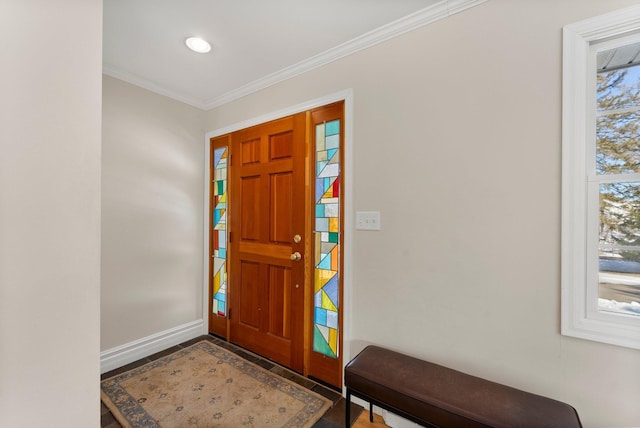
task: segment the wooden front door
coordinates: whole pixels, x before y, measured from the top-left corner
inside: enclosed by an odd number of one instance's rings
[[[342,385],[343,253],[344,183],[342,172],[344,121],[344,102],[338,102],[260,125],[212,138],[210,158],[209,285],[209,331],[304,374],[337,387]]]
[[[230,229],[229,246],[230,254],[229,283],[233,284],[230,300],[230,340],[295,370],[303,372],[304,330],[304,250],[307,238],[305,230],[305,112],[232,133],[230,137],[231,170],[230,187],[233,196],[230,200]]]

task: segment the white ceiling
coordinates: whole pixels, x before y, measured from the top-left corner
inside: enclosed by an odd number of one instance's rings
[[[210,0],[104,0],[103,71],[107,74],[203,109],[209,109],[326,63],[479,3],[484,0]],[[199,54],[189,51],[183,43],[188,36],[199,36],[209,41],[213,48],[210,54]]]

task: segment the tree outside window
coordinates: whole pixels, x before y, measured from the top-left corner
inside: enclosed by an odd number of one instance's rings
[[[596,175],[607,176],[600,185],[599,272],[599,306],[600,310],[632,315],[640,315],[640,182],[628,180],[628,175],[640,172],[640,65],[610,70],[599,70],[597,74],[596,163]],[[599,63],[601,58],[611,55],[610,50],[598,53]]]

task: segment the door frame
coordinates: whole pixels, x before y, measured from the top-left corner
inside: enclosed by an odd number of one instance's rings
[[[353,245],[354,218],[353,203],[353,89],[349,89],[331,94],[259,116],[248,119],[231,125],[216,129],[205,134],[204,154],[204,188],[203,197],[204,203],[203,228],[203,295],[202,304],[203,334],[208,335],[209,303],[209,256],[210,252],[208,235],[209,231],[210,189],[210,139],[226,134],[277,119],[344,100],[344,156],[343,163],[344,167],[343,176],[345,193],[344,198],[344,246],[342,253],[344,266],[342,274],[343,278],[343,290],[342,349],[342,371],[351,358],[350,350],[351,332],[352,302],[351,297]],[[342,386],[343,396],[345,392]]]

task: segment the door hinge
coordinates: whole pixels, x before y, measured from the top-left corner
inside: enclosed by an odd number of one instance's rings
[[[228,313],[228,319],[231,320],[232,316],[232,310],[233,309],[229,308]]]
[[[232,232],[229,232],[228,235],[228,240],[230,244],[232,241]]]

